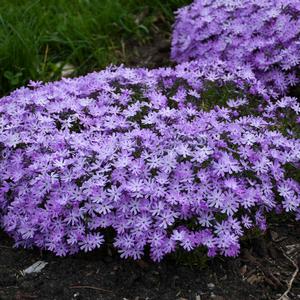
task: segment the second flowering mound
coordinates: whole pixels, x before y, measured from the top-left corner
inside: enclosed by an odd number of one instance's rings
[[[294,85],[298,80],[296,74],[299,70],[300,54],[300,4],[298,0],[243,0],[239,1],[217,0],[196,0],[190,5],[179,9],[172,37],[172,58],[178,62],[182,62],[194,59],[201,61],[212,61],[220,59],[227,63],[232,69],[242,67],[245,74],[254,72],[257,77],[267,87],[273,89],[277,92],[284,93],[289,85]]]
[[[193,69],[193,65],[182,65],[174,69],[161,69],[150,71],[143,69],[108,69],[102,72],[75,79],[64,79],[58,82],[47,84],[32,83],[30,88],[22,88],[1,100],[0,115],[1,119],[0,152],[0,193],[1,225],[15,240],[17,245],[39,247],[63,255],[81,250],[89,251],[104,244],[104,228],[113,228],[115,233],[114,244],[123,257],[139,258],[143,255],[145,247],[149,246],[152,259],[157,260],[181,246],[188,251],[200,246],[207,246],[209,255],[222,254],[235,257],[239,251],[239,240],[245,230],[253,226],[266,227],[265,212],[275,210],[279,212],[283,210],[299,213],[299,185],[289,172],[299,160],[300,145],[292,126],[300,107],[295,99],[286,97],[271,105],[241,90],[242,78],[217,71]],[[273,120],[288,117],[289,125]]]

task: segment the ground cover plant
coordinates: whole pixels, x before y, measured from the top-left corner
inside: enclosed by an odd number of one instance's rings
[[[68,0],[2,0],[0,4],[0,97],[12,90],[27,83],[28,79],[48,81],[61,78],[62,74],[70,73],[74,76],[101,69],[112,63],[127,63],[130,52],[128,49],[131,44],[141,45],[157,37],[158,31],[163,36],[169,36],[171,25],[173,21],[173,10],[174,10],[190,2],[186,0],[172,0],[168,1],[154,0],[150,1],[126,0],[84,0],[72,1],[72,6]],[[69,70],[62,70],[65,66]]]
[[[300,50],[300,6],[299,1],[291,0],[284,1],[256,0],[229,1],[225,0],[216,1],[210,0],[196,0],[191,5],[178,9],[172,37],[172,57],[175,61],[180,62],[196,59],[207,61],[221,60],[227,62],[230,69],[242,68],[247,72],[254,72],[257,78],[266,86],[278,93],[285,93],[289,85],[295,85],[298,81],[297,73],[299,68]]]
[[[72,254],[80,250],[89,252],[105,243],[105,229],[114,228],[113,243],[123,257],[141,258],[148,247],[153,260],[158,261],[179,247],[189,251],[201,246],[208,248],[208,255],[235,256],[239,254],[239,240],[246,230],[254,226],[264,230],[267,226],[265,216],[268,212],[291,212],[299,220],[300,188],[293,171],[298,169],[300,149],[299,133],[296,124],[299,112],[299,105],[296,98],[284,97],[273,103],[257,93],[250,92],[259,82],[228,73],[223,67],[186,63],[175,68],[145,69],[111,68],[82,77],[45,84],[34,82],[1,99],[0,115],[1,119],[0,151],[1,189],[0,205],[2,227],[16,240],[16,245],[28,247],[35,246],[52,251],[58,255]]]

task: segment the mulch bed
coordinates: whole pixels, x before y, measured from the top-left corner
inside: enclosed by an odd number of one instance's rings
[[[84,254],[63,258],[56,257],[50,253],[34,250],[16,249],[12,247],[12,241],[2,232],[0,236],[0,299],[52,299],[105,299],[152,300],[156,299],[199,300],[214,299],[218,300],[261,299],[278,299],[288,288],[288,283],[292,283],[289,295],[290,299],[300,299],[300,281],[299,272],[292,282],[292,279],[300,265],[300,227],[294,222],[286,224],[273,224],[266,234],[254,239],[243,242],[242,253],[240,257],[235,259],[219,257],[209,260],[204,268],[194,267],[176,263],[173,259],[167,258],[162,262],[158,264],[153,263],[146,259],[140,261],[122,260],[108,248]],[[41,272],[23,275],[21,271],[40,260],[48,263]],[[280,300],[288,300],[284,297]]]

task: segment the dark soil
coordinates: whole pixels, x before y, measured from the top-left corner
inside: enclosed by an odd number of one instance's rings
[[[167,258],[158,265],[146,259],[137,262],[130,260],[122,260],[108,247],[104,249],[90,253],[63,258],[56,257],[50,253],[35,250],[14,249],[12,240],[0,231],[0,299],[14,299],[18,300],[27,299],[50,300],[77,299],[108,300],[112,299],[131,300],[198,300],[213,299],[218,300],[279,299],[288,288],[288,284],[299,266],[300,248],[300,225],[291,221],[282,220],[279,224],[273,223],[265,234],[254,238],[243,241],[242,252],[238,259],[218,257],[210,260],[200,266],[187,265],[183,262],[179,263],[171,257]],[[169,64],[169,43],[166,37],[159,37],[150,45],[139,47],[129,46],[126,51],[131,53],[128,60],[128,65],[155,67]],[[291,285],[291,289],[287,297],[280,300],[295,299],[300,299],[300,279],[298,273]],[[40,260],[47,262],[46,267],[39,273],[23,275],[21,271]]]
[[[56,257],[50,253],[36,250],[14,249],[11,240],[1,232],[0,239],[0,299],[52,299],[106,299],[150,300],[154,299],[165,300],[198,300],[213,299],[220,300],[277,299],[287,290],[287,284],[291,279],[296,267],[288,258],[299,266],[300,242],[300,229],[297,223],[285,223],[283,224],[272,224],[270,229],[265,235],[243,242],[242,253],[240,257],[235,259],[218,257],[207,261],[204,267],[194,266],[177,263],[174,259],[166,258],[163,262],[156,264],[146,259],[140,261],[122,260],[108,248],[90,253],[63,258]],[[20,272],[40,260],[44,261],[49,264],[39,273],[24,275]],[[298,275],[293,282],[289,295],[290,299],[300,299],[300,279]]]
[[[167,32],[164,33],[158,32],[152,34],[156,37],[150,41],[146,44],[140,44],[133,41],[128,41],[124,48],[124,54],[122,54],[123,59],[125,65],[131,67],[142,67],[153,68],[164,67],[168,66],[175,65],[175,63],[170,61],[171,37]],[[163,25],[157,25],[157,27],[161,27]]]

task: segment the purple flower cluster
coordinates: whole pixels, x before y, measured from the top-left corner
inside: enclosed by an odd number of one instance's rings
[[[178,62],[183,62],[193,59],[204,61],[224,60],[230,69],[244,68],[244,72],[255,73],[256,77],[266,86],[281,94],[285,92],[288,86],[295,85],[298,81],[296,74],[300,60],[300,2],[296,0],[195,0],[192,4],[178,10],[172,38],[172,58]]]
[[[247,229],[255,226],[266,229],[265,213],[285,211],[294,213],[300,218],[300,185],[288,170],[299,167],[300,153],[300,141],[295,124],[299,119],[300,106],[296,98],[284,97],[275,102],[267,101],[259,82],[254,79],[243,78],[244,73],[229,74],[219,66],[211,67],[185,63],[176,67],[151,70],[144,69],[112,68],[82,77],[45,84],[31,82],[30,87],[22,88],[1,99],[0,120],[0,224],[15,240],[17,245],[27,247],[34,246],[52,251],[61,256],[82,251],[90,251],[104,244],[104,232],[106,228],[114,228],[114,246],[119,250],[121,257],[138,259],[143,255],[145,247],[149,247],[151,258],[157,262],[179,246],[188,251],[204,245],[210,256],[221,254],[235,257],[239,252],[239,239]],[[231,96],[215,105],[211,99],[210,85],[217,85],[220,90],[230,91]],[[241,92],[241,88],[246,91],[251,83],[250,92]],[[283,122],[290,122],[290,126],[285,126]]]

